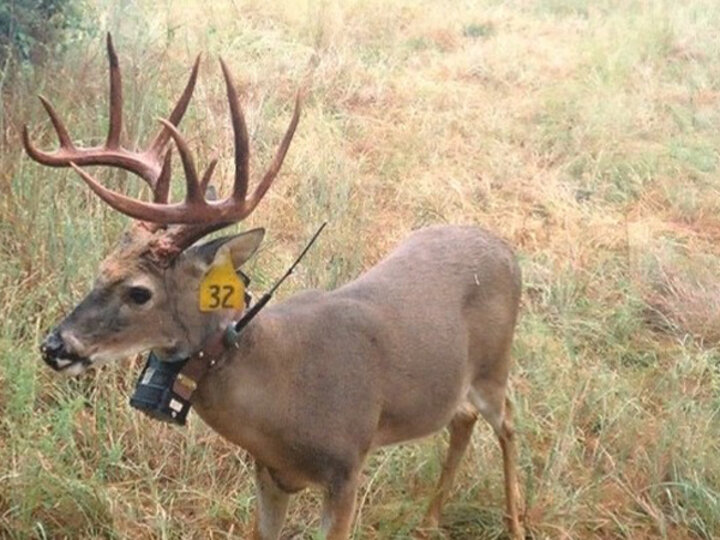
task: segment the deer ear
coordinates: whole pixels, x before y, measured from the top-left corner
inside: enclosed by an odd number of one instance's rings
[[[193,255],[209,266],[213,263],[221,248],[225,247],[230,254],[234,267],[238,268],[250,258],[258,248],[263,239],[265,232],[264,228],[258,228],[235,235],[218,238],[193,249]]]

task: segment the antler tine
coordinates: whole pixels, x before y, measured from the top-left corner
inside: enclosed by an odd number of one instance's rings
[[[213,159],[208,166],[202,178],[200,186],[201,192],[205,198],[207,193],[208,187],[216,166],[218,162],[218,159]],[[209,196],[208,196],[205,200],[214,198]]]
[[[160,204],[167,204],[169,201],[169,195],[171,174],[171,170],[172,148],[168,148],[164,161],[162,169],[153,191],[153,202]]]
[[[59,140],[60,150],[53,155],[40,150],[33,145],[30,139],[27,125],[23,125],[23,133],[22,135],[23,145],[27,153],[35,160],[43,164],[50,166],[62,166],[65,160],[60,155],[63,151],[70,152],[75,149],[68,132],[66,128],[49,101],[40,94],[39,98],[50,118]]]
[[[229,105],[234,136],[235,160],[235,176],[233,190],[233,199],[240,201],[245,200],[247,192],[249,179],[249,140],[246,123],[244,117],[239,101],[236,89],[228,68],[221,57],[220,62],[225,81]]]
[[[273,182],[281,167],[299,121],[301,106],[301,92],[297,93],[293,116],[276,154],[271,164],[263,178],[256,188],[248,202],[249,211],[253,210],[263,197]]]
[[[160,120],[169,131],[178,148],[183,165],[186,181],[186,202],[189,204],[204,202],[204,193],[201,189],[198,179],[197,172],[191,152],[185,140],[177,130],[173,124],[163,119]]]
[[[40,95],[39,98],[42,104],[49,116],[58,137],[59,143],[61,148],[74,149],[74,146],[66,128],[49,101],[44,96]]]
[[[109,124],[108,133],[105,145],[106,149],[117,149],[119,146],[120,136],[122,128],[122,110],[123,106],[122,87],[122,81],[118,58],[113,46],[111,34],[108,31],[106,39],[107,52],[109,63],[109,77],[110,89],[109,112]]]

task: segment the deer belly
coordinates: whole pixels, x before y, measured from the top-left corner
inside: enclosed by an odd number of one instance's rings
[[[374,439],[374,446],[382,446],[424,437],[445,427],[460,408],[465,403],[469,385],[460,373],[454,374],[450,373],[445,376],[432,379],[432,384],[406,384],[396,386],[391,398],[386,400],[381,415],[377,433]]]

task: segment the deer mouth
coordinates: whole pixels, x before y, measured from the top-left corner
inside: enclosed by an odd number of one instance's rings
[[[77,354],[68,350],[64,341],[58,332],[54,331],[47,336],[40,347],[40,351],[44,362],[56,372],[67,372],[71,374],[77,374],[85,370],[93,361],[88,358]]]
[[[60,356],[54,356],[53,354],[46,352],[41,348],[42,358],[44,362],[56,372],[64,372],[67,370],[70,372],[81,372],[93,363],[90,359],[71,353],[67,353]],[[78,370],[79,366],[83,369]]]

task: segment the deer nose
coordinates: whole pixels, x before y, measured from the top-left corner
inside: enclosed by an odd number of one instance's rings
[[[66,353],[65,348],[65,344],[58,330],[56,329],[49,333],[42,343],[40,349],[44,362],[54,369],[58,369],[60,367],[56,359]]]

